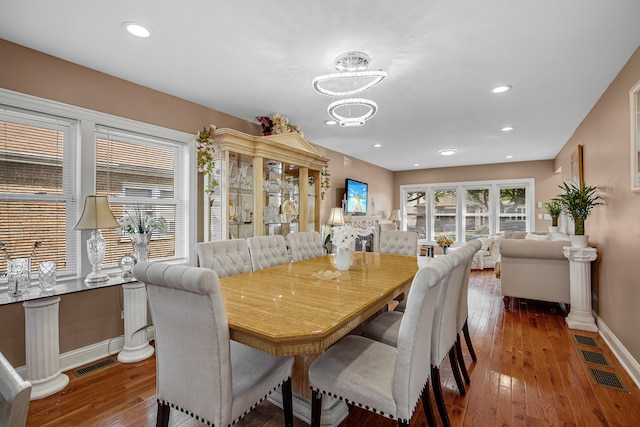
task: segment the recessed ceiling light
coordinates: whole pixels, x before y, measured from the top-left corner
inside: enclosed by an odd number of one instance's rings
[[[501,128],[501,131],[506,132],[508,132],[514,130],[514,127],[512,126],[505,126]]]
[[[337,123],[337,121],[329,119],[330,120],[325,120],[324,124],[325,123],[327,125],[336,125]]]
[[[417,167],[421,165],[417,163],[416,163],[412,166]]]
[[[382,146],[382,144],[378,143],[372,145],[374,149],[375,148],[381,148]]]
[[[496,87],[491,91],[496,94],[497,94],[506,92],[512,89],[512,86],[508,85],[503,85],[501,86]]]
[[[450,148],[446,149],[439,150],[440,155],[449,156],[455,154],[457,151],[458,150],[453,148]]]
[[[150,31],[144,27],[140,25],[133,22],[125,22],[123,25],[124,29],[131,34],[137,37],[144,38],[146,38],[150,36]]]
[[[506,156],[505,157],[505,158],[510,159],[514,158],[513,157],[513,155],[508,155]]]

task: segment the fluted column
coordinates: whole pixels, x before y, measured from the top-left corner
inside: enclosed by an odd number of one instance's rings
[[[592,311],[591,288],[591,262],[597,258],[597,249],[589,247],[584,248],[564,247],[563,250],[564,256],[569,259],[570,269],[570,301],[571,305],[569,314],[565,320],[569,328],[594,332],[598,331]]]
[[[69,382],[68,376],[61,373],[60,366],[59,343],[59,307],[60,297],[55,296],[24,302],[25,316],[26,366],[26,379],[32,383],[31,400],[40,399],[51,395],[63,389]]]
[[[124,344],[123,348],[118,355],[118,361],[125,363],[137,362],[145,359],[149,357],[154,353],[154,349],[148,342],[146,329],[138,331],[141,328],[147,325],[147,295],[144,283],[139,282],[123,283],[124,305]]]

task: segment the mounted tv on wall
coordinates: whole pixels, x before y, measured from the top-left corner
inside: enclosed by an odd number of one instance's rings
[[[367,211],[368,189],[368,185],[369,184],[348,178],[345,181],[345,200],[346,198],[345,214],[358,215],[366,215]]]

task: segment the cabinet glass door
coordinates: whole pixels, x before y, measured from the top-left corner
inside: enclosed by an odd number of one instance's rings
[[[263,191],[264,197],[264,208],[263,213],[264,235],[281,235],[285,236],[291,232],[299,231],[300,196],[299,191],[299,169],[297,165],[271,160],[265,160]]]
[[[253,236],[253,174],[252,157],[235,153],[230,153],[229,158],[229,182],[228,205],[227,209],[229,238],[245,238]]]

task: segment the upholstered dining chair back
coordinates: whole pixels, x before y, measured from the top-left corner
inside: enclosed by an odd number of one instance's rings
[[[417,251],[418,233],[411,231],[381,231],[380,236],[379,252],[382,253],[406,255],[417,256]]]
[[[273,235],[271,236],[258,236],[247,238],[253,269],[255,271],[265,268],[283,264],[289,262],[289,256],[285,240],[282,235]]]
[[[207,268],[216,272],[219,278],[235,275],[252,271],[251,257],[246,239],[234,239],[228,240],[196,243],[197,266]]]
[[[461,331],[468,318],[468,294],[471,265],[474,255],[479,251],[482,246],[482,242],[476,239],[469,242],[463,247],[467,251],[466,255],[471,257],[467,261],[464,267],[464,275],[462,279],[462,286],[459,301],[459,307],[457,321],[457,325],[458,331]]]
[[[387,312],[401,317],[397,331],[397,338],[395,346],[372,340],[363,336],[348,335],[326,350],[311,366],[309,372],[310,385],[313,391],[312,404],[312,427],[320,425],[320,403],[317,398],[323,393],[398,421],[402,425],[408,424],[421,396],[423,400],[423,406],[430,425],[434,425],[428,398],[428,384],[430,373],[431,334],[436,302],[443,282],[442,273],[447,268],[438,268],[437,264],[445,261],[435,261],[416,273],[409,291],[405,314]]]
[[[288,234],[287,239],[292,253],[293,261],[297,261],[310,258],[318,257],[323,255],[323,248],[320,233],[313,231],[308,231],[306,232],[293,232]]]
[[[156,383],[158,406],[158,425],[168,425],[170,408],[176,408],[209,425],[228,426],[240,419],[267,396],[276,387],[287,382],[289,388],[293,357],[275,357],[231,340],[223,297],[218,277],[214,271],[204,268],[146,261],[134,266],[134,276],[146,285],[156,336]]]
[[[396,347],[398,351],[395,367],[393,394],[398,406],[398,418],[410,420],[413,410],[430,375],[431,359],[430,354],[435,307],[438,295],[443,282],[442,269],[438,269],[436,265],[431,265],[420,270],[416,273],[407,297],[407,306],[400,325]]]
[[[438,257],[437,260],[445,260],[449,265],[449,273],[446,285],[441,289],[434,315],[434,326],[432,352],[432,365],[439,366],[456,342],[457,338],[457,316],[462,280],[464,276],[464,263],[465,259],[463,247],[445,256]]]
[[[4,356],[1,352],[0,355],[0,426],[15,427],[21,427],[25,426],[27,417],[32,385],[27,381],[22,378]]]

